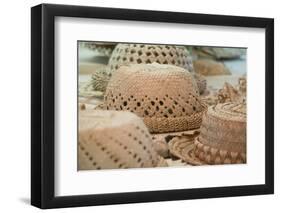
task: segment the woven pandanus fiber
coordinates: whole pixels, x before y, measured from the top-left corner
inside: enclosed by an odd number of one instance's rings
[[[224,104],[218,104],[218,105],[209,107],[207,112],[204,114],[201,128],[201,132],[199,136],[195,140],[195,156],[199,158],[202,161],[209,164],[216,164],[239,163],[246,163],[246,104],[228,103]]]
[[[154,167],[159,166],[163,166],[163,162],[153,149],[152,144],[152,138],[147,128],[141,119],[132,113],[128,112],[105,111],[97,110],[81,110],[79,113],[79,135],[78,164],[79,170],[106,169],[131,168]]]
[[[98,54],[103,55],[109,57],[110,57],[115,46],[115,44],[111,43],[105,43],[89,42],[85,42],[84,45],[85,47],[93,50],[97,52]]]
[[[191,72],[193,72],[193,67],[192,58],[189,52],[186,48],[181,46],[167,45],[159,45],[137,44],[118,44],[113,51],[108,64],[111,72],[116,71],[120,66],[130,64],[150,64],[154,62],[161,64],[168,64],[178,66],[186,69]]]
[[[143,119],[150,132],[156,133],[181,131],[198,128],[200,127],[203,113],[206,108],[202,103],[198,94],[197,87],[194,79],[189,72],[182,68],[170,65],[162,65],[155,63],[154,64],[138,65],[130,65],[121,67],[113,73],[105,93],[104,104],[105,109],[110,110],[125,110],[133,112]]]

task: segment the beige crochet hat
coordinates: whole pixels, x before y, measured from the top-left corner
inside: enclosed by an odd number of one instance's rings
[[[79,121],[78,166],[79,170],[106,169],[133,168],[164,166],[161,162],[160,158],[152,147],[152,138],[142,120],[132,113],[128,112],[105,111],[97,110],[79,110]]]
[[[118,44],[113,51],[108,64],[109,68],[112,72],[118,69],[120,66],[128,64],[150,64],[154,62],[161,64],[168,64],[178,66],[186,69],[191,72],[193,72],[193,67],[192,58],[189,52],[186,48],[182,46],[166,45],[160,45],[138,44]]]
[[[202,114],[205,109],[205,107],[200,100],[195,82],[190,73],[184,69],[176,66],[168,65],[162,65],[155,63],[153,64],[139,64],[123,66],[113,73],[106,90],[104,101],[104,108],[110,110],[125,110],[133,112],[142,118],[151,132],[155,133],[181,131],[192,129],[199,128],[202,120]]]
[[[209,107],[207,113],[203,116],[203,120],[201,128],[201,132],[199,136],[195,140],[195,148],[194,152],[196,157],[205,162],[209,164],[243,163],[246,163],[246,104],[228,103],[224,103]]]

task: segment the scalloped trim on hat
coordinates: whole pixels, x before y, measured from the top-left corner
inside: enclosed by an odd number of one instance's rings
[[[246,163],[246,153],[236,152],[215,148],[211,146],[204,144],[203,144],[199,141],[199,137],[198,136],[195,140],[194,145],[194,153],[195,155],[199,160],[204,162],[208,164],[233,164]]]

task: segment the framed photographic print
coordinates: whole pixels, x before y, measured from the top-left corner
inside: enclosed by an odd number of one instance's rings
[[[31,8],[31,32],[32,50],[31,83],[32,96],[31,185],[31,204],[41,208],[51,208],[145,202],[267,194],[274,193],[274,19],[262,18],[123,9],[42,4]]]

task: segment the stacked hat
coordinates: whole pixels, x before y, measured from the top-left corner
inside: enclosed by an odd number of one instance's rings
[[[198,128],[200,127],[202,119],[202,115],[205,109],[199,97],[196,84],[191,74],[184,69],[176,66],[168,65],[162,65],[156,63],[152,64],[133,64],[121,67],[114,72],[108,84],[105,94],[103,107],[108,110],[124,110],[133,112],[143,119],[150,131],[154,133],[181,131]]]
[[[133,168],[164,166],[161,161],[161,159],[153,149],[152,144],[152,138],[142,120],[132,113],[128,112],[105,111],[97,110],[81,110],[79,113],[79,129],[78,170],[105,169]]]
[[[193,67],[192,58],[189,52],[184,46],[166,45],[160,45],[138,44],[118,44],[113,51],[108,64],[110,73],[113,72],[123,65],[134,64],[149,64],[153,63],[166,64],[178,66],[183,68],[187,70],[193,74],[195,74]],[[199,92],[203,93],[206,88],[206,79],[201,75],[197,74],[196,82],[198,82]]]
[[[224,103],[209,107],[207,113],[203,117],[200,135],[195,139],[195,143],[194,152],[195,156],[202,161],[208,164],[216,164],[239,163],[246,163],[246,104],[230,103]]]

